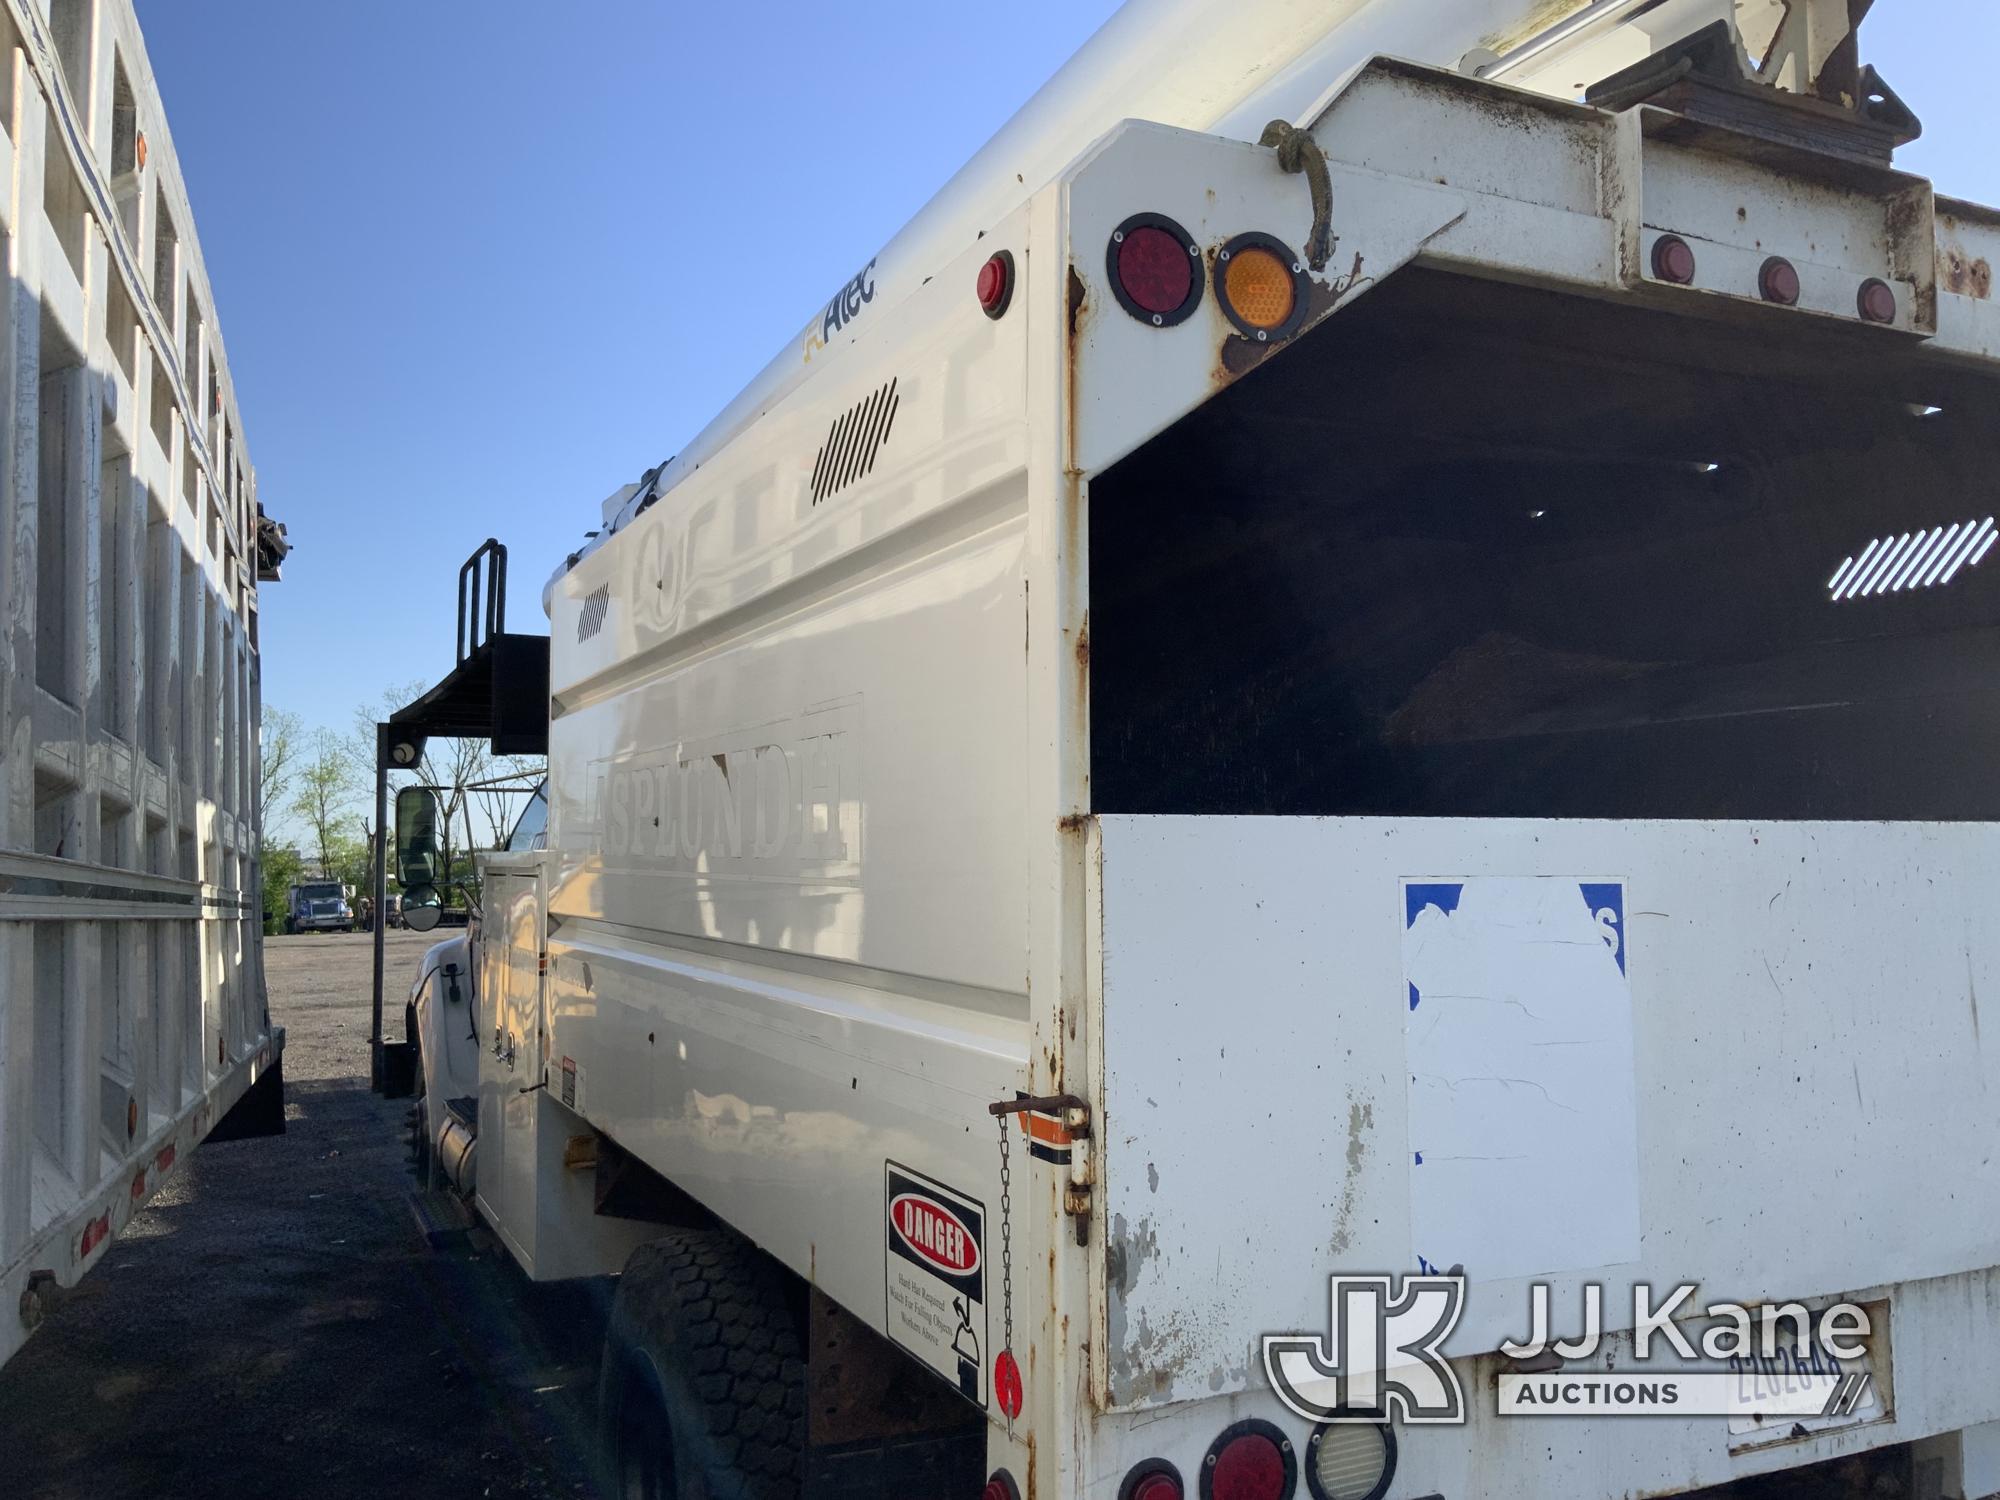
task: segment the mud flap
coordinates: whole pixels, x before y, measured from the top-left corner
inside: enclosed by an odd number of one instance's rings
[[[204,1144],[285,1134],[286,1129],[283,1084],[282,1061],[281,1055],[238,1100],[205,1139]]]
[[[378,1081],[378,1092],[386,1099],[413,1097],[417,1090],[418,1050],[414,1042],[384,1042],[381,1047],[381,1075]]]
[[[858,1500],[890,1493],[930,1495],[973,1494],[985,1480],[987,1424],[981,1412],[937,1379],[936,1374],[815,1289],[810,1290],[805,1493],[819,1500]]]

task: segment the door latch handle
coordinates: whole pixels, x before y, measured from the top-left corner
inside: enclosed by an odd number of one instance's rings
[[[1012,1114],[1038,1113],[1055,1115],[1061,1118],[1072,1138],[1090,1138],[1090,1108],[1086,1101],[1073,1094],[1047,1096],[1026,1096],[988,1104],[989,1113],[997,1117]]]

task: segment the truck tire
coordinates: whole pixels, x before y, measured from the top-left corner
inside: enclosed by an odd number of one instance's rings
[[[428,1189],[430,1185],[431,1142],[427,1111],[427,1089],[425,1085],[421,1049],[421,1039],[415,1022],[413,1006],[406,1006],[406,1030],[416,1083],[413,1091],[415,1096],[408,1118],[410,1130],[410,1147],[409,1164],[420,1189]]]
[[[614,1297],[600,1375],[600,1434],[609,1493],[623,1500],[796,1500],[800,1496],[804,1445],[805,1372],[799,1335],[777,1267],[738,1237],[717,1230],[677,1230],[632,1252]]]

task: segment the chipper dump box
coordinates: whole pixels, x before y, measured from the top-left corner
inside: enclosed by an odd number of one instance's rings
[[[2000,314],[1990,297],[2000,219],[1894,167],[1917,121],[1857,54],[1858,3],[1412,3],[1128,6],[682,455],[611,497],[597,534],[550,581],[547,837],[486,859],[479,932],[414,998],[424,1052],[462,1036],[477,1109],[428,1104],[479,1210],[538,1278],[623,1270],[604,1371],[606,1450],[631,1493],[923,1493],[1130,1500],[1665,1495],[1838,1461],[1819,1481],[2000,1493],[2000,1177],[1995,666],[2000,666]]]

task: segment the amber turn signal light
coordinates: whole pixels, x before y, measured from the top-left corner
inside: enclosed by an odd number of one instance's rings
[[[1239,332],[1262,343],[1291,336],[1302,325],[1306,308],[1306,286],[1303,266],[1293,250],[1271,236],[1253,233],[1236,236],[1217,252],[1217,277],[1223,311]]]

